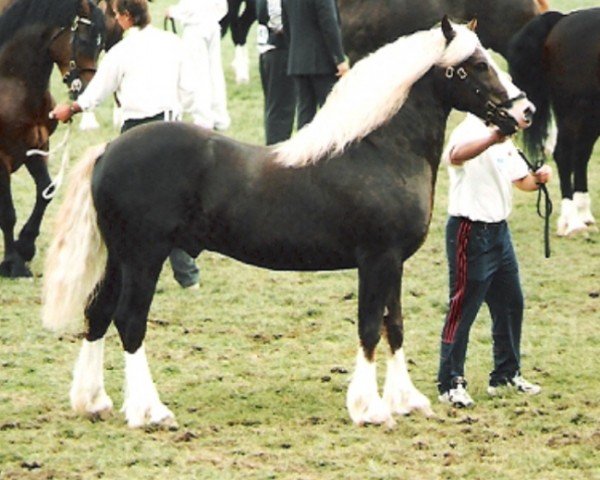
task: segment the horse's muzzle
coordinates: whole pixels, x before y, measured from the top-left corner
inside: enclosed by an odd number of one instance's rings
[[[510,114],[508,110],[504,108],[500,108],[491,102],[487,104],[486,117],[486,121],[495,125],[499,128],[503,135],[507,135],[508,136],[514,134],[518,130],[519,126],[518,121]]]

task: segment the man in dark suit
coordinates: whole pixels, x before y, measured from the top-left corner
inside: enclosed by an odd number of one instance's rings
[[[288,74],[293,76],[297,86],[298,106],[298,116],[297,127],[301,127],[312,120],[318,108],[322,106],[338,77],[346,73],[349,67],[344,55],[342,43],[339,17],[336,0],[282,0],[284,32],[289,36]]]
[[[283,32],[281,13],[281,0],[256,0],[256,13],[258,22],[257,35],[260,73],[264,97],[264,119],[266,144],[271,145],[288,139],[292,133],[296,108],[295,84],[293,78],[287,74],[288,50],[288,44],[287,39]]]

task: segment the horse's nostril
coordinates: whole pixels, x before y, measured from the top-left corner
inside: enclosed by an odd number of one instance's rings
[[[532,108],[529,107],[525,109],[524,114],[525,119],[530,123],[533,117],[534,111]]]

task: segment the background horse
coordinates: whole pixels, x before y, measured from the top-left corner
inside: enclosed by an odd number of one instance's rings
[[[51,183],[45,157],[38,155],[26,156],[29,149],[48,150],[48,138],[56,128],[56,122],[47,117],[54,103],[48,88],[53,65],[57,65],[65,82],[74,94],[85,86],[95,71],[96,61],[104,40],[104,26],[102,13],[91,0],[18,0],[9,5],[0,18],[0,225],[4,238],[4,258],[0,266],[0,275],[7,277],[26,277],[32,275],[25,263],[32,259],[35,253],[35,243],[44,212],[52,196],[43,193]],[[24,164],[36,183],[36,201],[32,212],[15,242],[14,233],[16,214],[11,195],[10,175]]]
[[[105,35],[104,49],[107,51],[119,41],[123,38],[123,30],[116,19],[115,13],[109,1],[105,0],[96,0],[98,6],[102,11],[104,15]],[[79,130],[91,130],[99,128],[99,124],[96,118],[94,111],[85,111],[81,113],[81,119],[79,125]],[[120,110],[116,105],[113,115],[114,118],[113,123],[120,129],[121,118],[121,114]]]
[[[240,84],[249,82],[249,66],[248,53],[246,45],[248,34],[251,26],[256,19],[256,4],[255,0],[228,0],[228,13],[221,21],[221,33],[224,37],[230,28],[232,39],[235,47],[234,60],[231,62],[235,72],[236,83]],[[244,7],[241,11],[243,3]]]
[[[148,314],[161,268],[169,252],[177,245],[195,256],[204,250],[219,252],[247,263],[271,269],[306,271],[358,268],[359,286],[358,328],[361,345],[346,404],[355,423],[392,423],[392,414],[418,409],[430,413],[430,401],[415,388],[407,372],[403,349],[403,325],[400,296],[404,262],[421,246],[427,233],[432,211],[433,196],[447,119],[453,107],[487,118],[508,133],[528,123],[531,105],[505,77],[499,78],[497,69],[473,32],[465,27],[453,28],[445,18],[441,27],[401,38],[362,61],[340,80],[313,121],[290,140],[274,148],[244,144],[211,131],[183,123],[158,123],[133,129],[112,142],[101,157],[96,150],[78,165],[56,223],[58,230],[47,257],[44,293],[43,321],[48,328],[61,329],[78,320],[85,306],[87,333],[74,372],[71,394],[72,407],[82,414],[99,415],[113,407],[103,385],[103,338],[112,320],[116,325],[126,353],[125,417],[132,428],[150,423],[169,424],[175,420],[171,411],[161,402],[149,372],[143,344]],[[383,399],[378,395],[374,352],[384,328],[391,350]]]
[[[559,173],[562,202],[557,231],[559,235],[568,235],[574,232],[585,230],[595,223],[591,210],[587,178],[587,169],[594,145],[600,134],[600,8],[575,11],[567,15],[557,12],[549,12],[533,20],[513,39],[508,57],[511,73],[516,84],[525,90],[537,107],[532,128],[524,133],[525,145],[533,154],[539,156],[547,133],[552,110],[557,125],[558,133],[554,154]]]
[[[467,22],[475,18],[478,22],[477,33],[483,45],[505,56],[510,38],[535,16],[548,10],[548,0],[355,0],[337,0],[342,26],[343,42],[345,51],[352,63],[401,36],[430,28],[437,23],[442,16],[448,14],[451,19],[461,22]],[[249,79],[249,67],[246,43],[248,32],[256,17],[255,0],[228,0],[228,15],[221,21],[222,35],[225,35],[229,26],[235,47],[233,66],[237,83],[247,83]],[[246,4],[243,11],[240,15],[242,4]]]
[[[430,28],[437,23],[442,16],[446,14],[456,21],[465,22],[477,18],[477,33],[483,45],[505,56],[510,38],[530,20],[541,12],[548,10],[547,0],[368,0],[338,0],[339,10],[341,18],[344,48],[352,63],[385,44],[393,41],[400,36],[410,34],[416,31]]]

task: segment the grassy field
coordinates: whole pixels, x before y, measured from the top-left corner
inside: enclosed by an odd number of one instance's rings
[[[433,402],[437,417],[428,419],[417,415],[398,419],[395,429],[353,426],[343,404],[357,345],[356,320],[356,271],[325,273],[277,273],[250,267],[212,253],[200,256],[201,290],[194,292],[179,289],[167,264],[161,276],[150,315],[146,346],[152,371],[162,399],[178,417],[178,431],[129,430],[118,411],[105,421],[91,421],[72,414],[68,401],[68,387],[81,340],[71,336],[58,337],[43,330],[40,323],[40,291],[44,257],[63,190],[49,208],[40,237],[38,254],[31,265],[36,277],[28,281],[0,280],[0,479],[362,479],[600,479],[600,382],[597,375],[600,338],[597,327],[600,316],[600,233],[565,239],[552,238],[552,258],[543,258],[542,222],[535,213],[535,195],[516,192],[511,227],[520,262],[526,302],[523,354],[524,373],[545,388],[535,399],[514,395],[489,400],[484,390],[491,363],[490,318],[484,309],[473,329],[466,374],[477,406],[467,411],[450,409]],[[446,306],[447,286],[443,233],[445,221],[447,174],[442,167],[437,188],[435,210],[427,242],[406,265],[403,293],[407,354],[413,382],[434,401],[439,335]],[[228,38],[223,44],[232,126],[228,135],[248,142],[263,143],[262,101],[252,36],[250,85],[236,87],[229,64],[234,55]],[[116,331],[112,327],[107,338],[106,387],[118,409],[123,397],[123,356]],[[86,146],[117,136],[110,123],[111,109],[109,103],[97,112],[103,128],[93,132],[72,131],[73,163]],[[24,221],[32,205],[32,183],[24,168],[12,177],[20,224]],[[592,202],[600,216],[600,143],[590,163]],[[554,0],[554,7],[563,10],[594,5],[596,1]],[[152,7],[156,24],[160,24],[167,0],[155,0]],[[559,202],[558,181],[549,188],[557,209]],[[56,82],[54,90],[60,99],[64,88]],[[383,370],[384,350],[380,349],[380,374]],[[59,160],[54,158],[51,171],[57,172]],[[61,139],[63,126],[53,139]],[[451,125],[460,117],[453,113]]]

